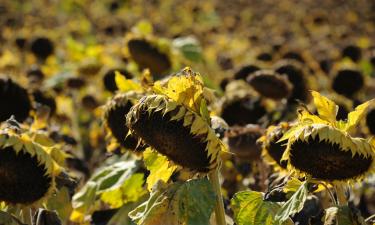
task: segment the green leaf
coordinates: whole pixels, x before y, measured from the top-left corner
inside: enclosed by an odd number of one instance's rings
[[[348,116],[347,124],[346,125],[345,130],[349,132],[350,131],[357,125],[359,121],[361,121],[367,110],[369,106],[370,106],[375,103],[375,99],[373,99],[371,100],[366,102],[356,107],[355,110],[349,113]]]
[[[166,189],[160,186],[160,181],[158,188],[155,188],[151,194],[150,199],[129,213],[129,216],[139,225],[152,225],[161,224],[165,225],[184,224],[188,225],[209,224],[209,220],[215,206],[215,195],[212,186],[206,177],[202,179],[196,179],[185,182],[180,182],[172,184]]]
[[[244,191],[235,194],[231,201],[231,206],[234,213],[234,219],[237,225],[274,225],[274,218],[277,212],[280,208],[279,204],[272,202],[263,200],[263,193],[254,191]]]
[[[112,216],[112,217],[108,223],[106,224],[109,225],[119,225],[117,224],[126,225],[135,225],[135,224],[130,218],[128,214],[132,210],[139,204],[138,202],[134,202],[132,203],[128,203],[122,206],[116,214]]]
[[[0,224],[13,225],[21,225],[21,223],[17,222],[11,215],[3,211],[0,211]]]
[[[292,179],[289,179],[283,188],[283,191],[287,193],[288,192],[295,192],[301,187],[302,183],[299,179],[295,178],[290,178]]]
[[[47,205],[47,209],[50,210],[56,210],[58,214],[60,219],[62,220],[63,224],[67,224],[68,222],[69,217],[73,209],[71,205],[70,198],[70,196],[68,188],[64,187],[63,187],[54,195],[48,199]]]
[[[276,217],[275,215],[275,220],[276,224],[281,224],[289,219],[289,216],[293,215],[298,212],[301,211],[308,195],[308,184],[307,182],[303,182],[296,192],[292,195],[290,199],[285,203],[282,206],[278,211]]]
[[[147,181],[148,189],[151,190],[151,188],[159,181],[157,180],[162,180],[163,182],[167,182],[177,167],[173,165],[171,166],[169,161],[167,157],[160,154],[156,151],[152,150],[151,148],[147,148],[143,153],[144,161],[146,167],[150,172],[149,176],[147,177]]]
[[[193,37],[179,37],[181,38],[176,38],[173,42],[173,46],[179,49],[183,56],[187,59],[194,62],[198,62],[202,61],[202,49],[198,41]]]
[[[328,121],[332,123],[335,123],[336,121],[336,117],[338,109],[338,107],[334,102],[327,98],[319,94],[321,93],[314,91],[311,92],[313,97],[314,103],[317,109],[319,116],[323,119]]]
[[[115,81],[116,85],[121,92],[135,91],[139,91],[143,90],[142,86],[134,81],[130,79],[128,79],[122,75],[117,71],[115,71]]]
[[[355,215],[352,211],[349,206],[341,206],[337,207],[331,207],[327,209],[326,209],[324,221],[324,225],[365,225],[364,219],[359,215]]]
[[[141,173],[136,173],[132,175],[121,185],[121,186],[104,192],[101,196],[102,201],[107,203],[108,204],[113,208],[118,208],[125,204],[126,203],[130,202],[134,202],[136,201],[145,194],[147,193],[147,191],[143,189],[144,177],[145,176]]]

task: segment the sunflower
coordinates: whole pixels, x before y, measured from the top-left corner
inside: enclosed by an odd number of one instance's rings
[[[119,144],[123,147],[127,149],[134,150],[138,150],[142,148],[139,144],[138,138],[137,138],[132,135],[127,135],[129,131],[128,127],[126,126],[125,119],[126,115],[130,110],[136,100],[141,97],[137,93],[133,92],[128,92],[126,93],[119,93],[112,98],[108,102],[105,106],[104,120],[106,128],[110,131],[110,135],[114,137]]]
[[[15,205],[19,204],[24,206],[37,205],[44,202],[55,191],[55,177],[62,171],[59,165],[53,158],[51,154],[59,153],[51,148],[46,147],[34,141],[29,133],[21,131],[19,127],[13,126],[7,123],[0,129],[0,202],[5,202],[6,204]]]
[[[30,112],[32,108],[32,105],[30,97],[26,89],[22,87],[11,79],[6,77],[0,77],[0,103],[1,107],[0,112],[0,121],[4,121],[9,119],[13,114],[18,121],[23,122],[28,117]]]
[[[339,69],[335,75],[334,75],[332,83],[332,89],[337,93],[343,95],[347,97],[351,97],[360,91],[365,85],[365,80],[364,76],[361,71],[358,70],[354,68],[348,67],[347,68],[343,68]]]
[[[282,122],[276,126],[272,126],[268,127],[266,133],[260,138],[258,140],[262,147],[262,155],[266,162],[267,162],[273,166],[274,166],[276,170],[280,170],[288,168],[287,167],[287,161],[281,161],[281,159],[284,153],[286,148],[287,140],[282,141],[278,142],[280,138],[282,138],[285,133],[290,129],[291,126],[292,125],[286,122]]]
[[[220,150],[223,149],[223,145],[211,127],[209,115],[206,105],[206,99],[204,95],[203,83],[199,74],[194,73],[188,67],[179,74],[173,77],[163,86],[156,84],[154,90],[158,93],[143,97],[130,111],[127,116],[127,124],[132,133],[141,138],[147,144],[160,153],[166,156],[175,163],[198,172],[208,172],[216,168],[219,162],[218,157]]]
[[[357,106],[355,110],[349,113],[347,121],[337,121],[336,116],[338,108],[334,102],[314,91],[312,93],[317,110],[319,115],[314,115],[304,108],[299,109],[298,124],[292,127],[278,142],[288,141],[286,149],[281,160],[288,160],[288,167],[299,174],[306,175],[313,178],[328,182],[343,181],[355,181],[365,177],[369,173],[374,169],[374,148],[369,141],[363,138],[353,137],[349,134],[356,128],[357,123],[361,120],[367,109],[375,100],[369,101]]]

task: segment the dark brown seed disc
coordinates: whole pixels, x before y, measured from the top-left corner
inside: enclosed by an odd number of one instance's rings
[[[261,147],[257,144],[257,140],[262,136],[262,129],[258,126],[250,126],[248,127],[232,127],[227,131],[225,135],[228,139],[228,144],[231,151],[236,154],[239,159],[248,160],[250,161],[259,159],[261,154]]]
[[[166,74],[163,74],[171,68],[171,64],[170,60],[166,54],[162,53],[155,47],[151,45],[148,41],[141,39],[133,39],[128,42],[129,51],[133,59],[140,67],[142,69],[148,68],[153,76],[156,78],[161,78]]]
[[[208,154],[206,150],[207,143],[204,141],[204,137],[200,138],[190,133],[190,126],[186,127],[183,126],[183,119],[176,121],[177,120],[170,121],[170,118],[178,112],[178,108],[170,112],[163,116],[162,112],[158,111],[152,111],[150,115],[147,111],[147,106],[142,105],[139,110],[138,120],[134,122],[130,125],[135,134],[140,137],[149,145],[162,154],[167,156],[169,159],[182,166],[200,172],[209,172],[210,161],[207,155]]]
[[[106,116],[105,117],[108,128],[111,130],[112,134],[120,144],[124,147],[128,149],[132,149],[136,150],[137,149],[138,139],[131,135],[127,136],[129,130],[127,126],[126,125],[126,115],[129,111],[133,105],[129,100],[125,103],[121,103],[121,98],[115,97],[115,98],[111,100],[114,101],[112,106],[109,107],[106,112]]]
[[[31,105],[31,101],[27,92],[27,90],[17,84],[8,78],[0,78],[0,121],[4,121],[8,119],[14,114],[16,121],[23,122],[27,118],[32,107]]]
[[[4,201],[8,203],[17,204],[17,203],[24,204],[32,203],[41,199],[46,194],[50,187],[52,182],[52,178],[48,176],[45,176],[46,171],[43,164],[40,165],[36,157],[32,157],[29,153],[25,153],[21,150],[17,155],[11,146],[6,148],[0,150],[0,201]]]
[[[337,144],[330,143],[326,141],[321,141],[317,138],[314,139],[310,138],[307,142],[299,140],[295,142],[291,145],[290,158],[290,163],[299,170],[309,174],[314,178],[331,181],[336,180],[344,180],[357,177],[369,170],[373,160],[372,157],[366,158],[357,154],[353,157],[350,150],[346,151],[341,150],[341,147]]]
[[[370,110],[367,114],[366,119],[366,123],[368,128],[371,133],[371,134],[375,135],[375,109]]]
[[[288,80],[292,83],[293,87],[291,95],[290,95],[288,100],[293,103],[294,102],[295,104],[295,100],[299,100],[303,102],[308,102],[309,98],[309,92],[308,94],[309,86],[306,79],[305,78],[304,73],[298,62],[282,61],[276,65],[275,71],[280,74],[283,75],[287,76]]]
[[[39,90],[37,90],[32,93],[32,94],[36,103],[43,105],[48,106],[50,110],[50,115],[53,115],[56,111],[56,103],[54,98],[46,93],[43,92]]]
[[[339,94],[349,97],[353,96],[356,93],[364,86],[364,78],[361,72],[357,70],[349,69],[343,69],[339,71],[333,79],[332,87],[334,91],[335,91]]]
[[[342,56],[343,58],[346,57],[350,58],[353,62],[358,62],[362,57],[362,52],[360,47],[353,45],[347,45],[342,51]]]
[[[291,93],[292,88],[292,84],[289,81],[285,76],[281,76],[277,74],[272,71],[265,70],[261,70],[256,72],[251,76],[247,80],[248,83],[260,94],[265,97],[271,98],[277,100],[279,100],[288,97]]]
[[[256,124],[267,112],[265,108],[261,103],[261,100],[257,98],[246,97],[244,98],[236,99],[225,103],[223,106],[221,116],[230,126],[237,125]]]
[[[50,39],[48,38],[42,37],[38,37],[33,40],[30,47],[31,52],[37,57],[43,60],[47,58],[49,56],[53,54],[54,50],[54,45]]]

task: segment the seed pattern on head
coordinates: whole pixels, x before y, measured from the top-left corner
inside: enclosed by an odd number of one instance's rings
[[[166,155],[172,161],[184,167],[200,172],[207,172],[216,167],[218,154],[222,145],[212,129],[208,125],[198,114],[175,102],[162,95],[151,95],[142,98],[138,104],[133,107],[127,116],[127,124],[133,133],[153,148],[162,154]]]
[[[317,137],[314,139],[310,137],[309,139],[303,141],[299,139],[291,144],[290,163],[301,171],[303,171],[309,174],[314,178],[330,181],[337,180],[344,180],[357,177],[369,170],[373,162],[373,158],[357,154],[353,156],[349,149],[343,149],[339,144],[330,142],[329,140],[321,140]]]

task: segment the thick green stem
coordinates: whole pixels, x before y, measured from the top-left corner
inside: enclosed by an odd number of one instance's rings
[[[218,168],[214,171],[208,174],[209,178],[209,179],[213,187],[216,194],[216,200],[215,213],[217,225],[226,225],[225,216],[224,205],[222,196],[221,191],[221,187],[219,179],[219,170]]]
[[[345,189],[344,185],[335,185],[336,192],[338,201],[338,203],[341,207],[342,206],[347,204],[347,199],[345,193]]]

